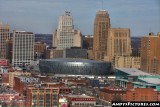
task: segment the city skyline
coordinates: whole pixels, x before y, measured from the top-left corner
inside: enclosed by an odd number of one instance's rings
[[[74,20],[74,27],[82,32],[82,34],[86,35],[93,34],[93,25],[97,10],[107,10],[109,14],[111,21],[111,27],[114,28],[130,28],[132,37],[136,36],[141,37],[149,33],[150,32],[154,32],[155,34],[160,31],[160,24],[159,26],[160,20],[160,1],[158,0],[140,0],[133,0],[135,1],[127,0],[121,0],[117,1],[113,0],[112,1],[108,0],[87,0],[89,1],[83,0],[79,1],[69,0],[60,0],[62,1],[54,0],[39,0],[38,2],[35,0],[0,0],[0,20],[4,23],[8,23],[11,27],[11,31],[14,30],[22,30],[31,31],[35,33],[43,33],[50,34],[54,32],[55,31],[58,24],[57,22],[59,17],[63,14],[65,10],[70,10]]]

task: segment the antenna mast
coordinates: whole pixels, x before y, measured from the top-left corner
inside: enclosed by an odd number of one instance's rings
[[[104,10],[103,7],[103,0],[102,1],[102,10]]]

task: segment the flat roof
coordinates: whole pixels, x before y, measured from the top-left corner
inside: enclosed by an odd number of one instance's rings
[[[155,84],[160,85],[160,78],[138,78],[143,81],[151,84]]]
[[[116,68],[116,69],[126,73],[132,76],[146,75],[151,75],[151,74],[144,72],[135,68]]]
[[[84,95],[67,95],[68,97],[79,98],[95,98],[95,97]]]

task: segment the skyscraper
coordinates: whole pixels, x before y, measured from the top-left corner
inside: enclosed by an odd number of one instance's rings
[[[69,11],[65,11],[65,15],[60,16],[59,19],[58,23],[58,27],[55,33],[54,32],[53,43],[53,47],[56,47],[56,49],[64,49],[76,46],[77,47],[81,47],[82,45],[82,39],[81,34],[79,30],[74,30],[73,21],[73,17],[72,17],[70,12]]]
[[[10,39],[9,28],[10,28],[8,24],[2,24],[0,21],[0,58],[6,58],[6,44],[5,46],[6,41]]]
[[[30,64],[32,60],[33,62],[34,58],[34,45],[35,37],[33,33],[32,32],[18,31],[14,31],[13,34],[13,53],[12,57],[13,55],[12,63],[14,66],[18,66],[22,65],[21,66],[25,64],[26,65]]]
[[[152,33],[149,34],[149,35],[142,37],[141,42],[141,55],[140,53],[141,59],[141,70],[151,73],[153,73],[160,74],[160,48],[159,50],[160,44],[160,33],[159,33],[156,35],[155,35]]]
[[[93,45],[94,59],[97,60],[103,60],[105,55],[106,57],[107,55],[109,50],[108,49],[108,44],[109,46],[108,39],[108,31],[110,27],[110,20],[108,12],[104,10],[100,10],[102,11],[98,11],[95,18],[94,25],[94,32]]]

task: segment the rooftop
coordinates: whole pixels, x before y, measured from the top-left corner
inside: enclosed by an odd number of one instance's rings
[[[128,74],[132,76],[146,75],[149,75],[147,76],[151,75],[151,74],[144,72],[135,68],[116,68],[116,70],[119,70]]]
[[[159,84],[160,86],[160,78],[138,78],[141,80],[147,83],[152,84]]]
[[[59,58],[55,59],[45,59],[41,61],[54,61],[67,62],[80,62],[93,63],[106,63],[103,61],[98,61],[85,59],[71,58]]]
[[[77,98],[95,98],[95,97],[84,95],[68,95],[68,97]]]

